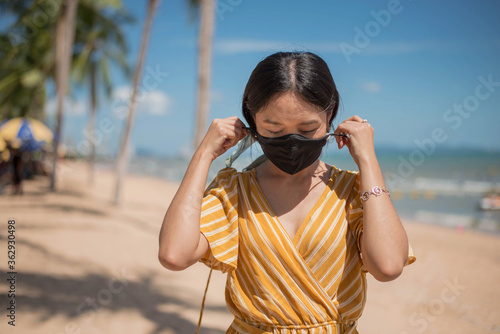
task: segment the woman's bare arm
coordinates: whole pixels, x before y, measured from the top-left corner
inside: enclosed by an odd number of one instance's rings
[[[215,119],[212,123],[202,142],[192,158],[181,183],[165,214],[159,237],[159,246],[158,259],[165,268],[172,270],[183,270],[195,263],[205,254],[209,246],[208,242],[200,230],[201,209],[205,187],[211,163],[216,158],[233,146],[247,134],[246,130],[242,128],[244,124],[235,116],[224,119]]]
[[[193,156],[180,186],[165,214],[159,238],[159,251],[158,255],[160,263],[169,270],[182,270],[188,267],[194,259],[198,253],[202,252],[204,247],[199,247],[201,238],[204,238],[200,231],[200,222],[201,208],[204,190],[207,179],[210,166],[212,161],[199,150]]]
[[[401,274],[408,255],[408,237],[390,198],[386,193],[381,196],[371,196],[363,205],[363,231],[360,237],[360,243],[363,262],[367,270],[379,281],[388,281],[393,280]],[[349,138],[336,138],[339,149],[346,145],[359,168],[361,191],[371,190],[375,185],[385,189],[385,182],[374,149],[374,129],[358,115],[354,115],[338,125],[336,132],[340,133],[345,132],[350,134]]]
[[[389,196],[386,193],[381,196],[370,196],[363,206],[364,224],[360,242],[364,265],[371,274],[378,280],[383,282],[393,280],[401,274],[408,255],[408,239],[404,228],[401,222]],[[360,163],[359,167],[360,171],[361,187],[362,190],[370,190],[376,185],[382,188],[386,187],[376,156],[372,155]]]

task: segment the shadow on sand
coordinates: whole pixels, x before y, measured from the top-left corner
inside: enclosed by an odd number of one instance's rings
[[[92,328],[94,333],[102,333],[97,326],[92,324],[96,315],[104,310],[111,312],[133,311],[140,314],[144,318],[155,324],[154,329],[145,334],[156,334],[168,332],[183,334],[194,334],[198,323],[193,323],[180,316],[178,312],[170,312],[163,310],[166,306],[181,310],[191,309],[199,311],[200,305],[195,305],[175,296],[170,296],[164,293],[165,287],[156,287],[152,279],[154,272],[145,272],[139,276],[134,276],[133,281],[122,275],[118,275],[89,273],[81,277],[51,276],[36,272],[18,272],[17,277],[17,286],[19,293],[15,296],[20,307],[20,312],[39,315],[39,321],[43,322],[53,317],[62,316],[68,319],[67,323],[60,329],[52,329],[55,333],[64,332],[67,324],[75,325],[83,330]],[[82,266],[82,262],[72,260],[34,243],[23,242],[23,246],[43,254],[51,260],[68,266]],[[203,322],[199,333],[224,334],[220,329],[207,328]],[[225,307],[214,307],[206,304],[205,310],[220,312],[228,311]],[[0,295],[1,305],[5,305],[7,294]],[[1,272],[1,277],[7,277],[7,272]],[[6,285],[6,280],[1,283]],[[176,287],[172,286],[172,292]],[[207,318],[205,312],[203,318]]]

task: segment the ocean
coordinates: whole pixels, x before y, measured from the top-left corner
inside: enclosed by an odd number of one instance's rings
[[[500,193],[500,152],[494,151],[443,149],[428,154],[415,150],[401,150],[390,148],[376,148],[376,154],[394,205],[401,219],[410,219],[425,223],[442,225],[459,230],[471,229],[500,235],[500,210],[484,210],[479,207],[484,193],[493,192]],[[159,157],[151,155],[136,155],[131,160],[128,173],[149,175],[175,182],[181,182],[190,160],[191,156]],[[357,171],[357,166],[346,149],[339,151],[331,146],[326,146],[320,159],[341,169]],[[234,162],[232,167],[241,170],[263,153],[259,146],[253,145]],[[225,160],[236,148],[234,147],[212,163],[207,181],[207,185],[211,182],[219,170],[225,167]]]

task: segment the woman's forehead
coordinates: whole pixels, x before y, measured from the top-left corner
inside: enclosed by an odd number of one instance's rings
[[[298,94],[288,93],[287,94],[283,94],[273,97],[266,106],[260,109],[256,114],[256,120],[271,124],[281,124],[284,122],[290,122],[302,124],[324,122],[325,116],[321,107],[308,102]]]

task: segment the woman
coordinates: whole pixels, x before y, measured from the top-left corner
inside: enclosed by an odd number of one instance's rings
[[[343,170],[318,159],[327,139],[333,135],[328,134],[338,110],[339,96],[327,64],[316,55],[308,52],[278,52],[261,61],[253,71],[245,89],[242,106],[247,126],[236,116],[213,121],[189,165],[183,180],[166,213],[160,234],[159,260],[163,266],[171,270],[183,270],[197,262],[202,262],[213,269],[227,273],[226,302],[235,319],[226,333],[357,333],[356,326],[366,301],[366,271],[380,281],[390,281],[398,277],[405,266],[416,260],[404,229],[390,199],[374,150],[373,129],[367,121],[356,115],[341,122],[334,133],[339,150],[347,146],[360,172]],[[259,142],[267,159],[241,172],[232,167],[223,168],[204,191],[211,162],[248,135]]]

